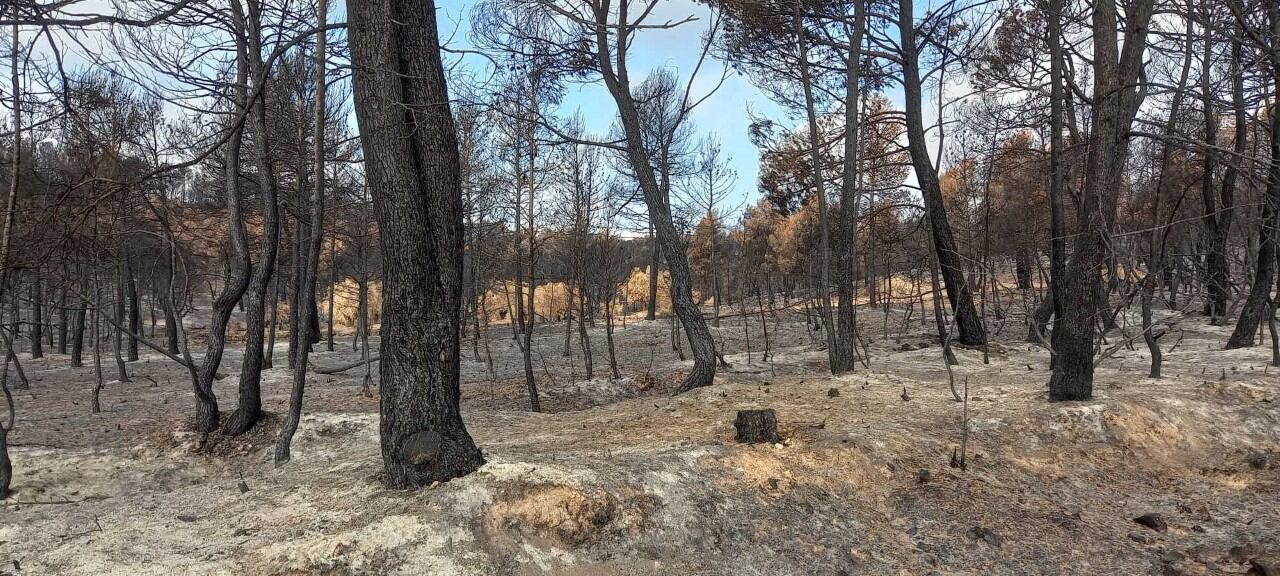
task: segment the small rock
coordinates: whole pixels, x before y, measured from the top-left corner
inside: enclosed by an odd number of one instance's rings
[[[1166,532],[1168,528],[1167,523],[1161,514],[1157,513],[1147,513],[1133,519],[1133,521],[1139,524],[1158,532]]]
[[[1245,563],[1261,555],[1263,550],[1255,543],[1246,543],[1248,544],[1233,546],[1228,553],[1228,558],[1237,563]]]
[[[980,540],[994,547],[1000,547],[1002,543],[1002,538],[998,533],[991,529],[979,526],[974,526],[968,531],[968,535],[975,540]]]
[[[180,521],[185,522],[193,522],[198,519],[192,515],[180,514],[175,517]]]
[[[1251,576],[1280,576],[1280,554],[1267,554],[1250,560],[1250,571],[1247,573]]]

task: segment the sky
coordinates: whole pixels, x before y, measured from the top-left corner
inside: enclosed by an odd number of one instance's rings
[[[747,78],[729,70],[729,75],[711,97],[697,107],[691,115],[696,141],[704,135],[715,134],[737,175],[734,192],[722,208],[739,209],[757,198],[758,150],[747,137],[751,113],[786,122],[784,112],[760,92]],[[683,87],[696,65],[707,24],[708,8],[688,0],[666,0],[659,5],[650,17],[651,22],[682,19],[691,15],[700,19],[672,29],[642,31],[636,40],[629,55],[633,84],[638,84],[651,69],[668,68],[676,72]],[[579,111],[591,132],[600,133],[608,131],[617,114],[614,101],[600,82],[571,86],[559,110],[566,118]],[[441,36],[453,48],[469,47],[469,14],[475,0],[438,0],[438,24]],[[709,57],[700,70],[693,86],[692,97],[696,99],[708,93],[721,78],[727,68],[724,63]],[[463,60],[465,66],[482,67],[484,62]]]
[[[748,133],[751,114],[772,119],[785,129],[799,127],[804,119],[794,118],[767,97],[747,78],[729,68],[724,83],[691,114],[696,141],[704,135],[715,134],[737,175],[734,191],[722,207],[737,212],[758,199],[759,150],[750,141]],[[670,29],[640,31],[628,56],[634,85],[638,85],[649,71],[660,67],[673,69],[683,85],[696,66],[710,12],[708,7],[689,0],[661,0],[650,17],[649,22],[678,21],[692,15],[699,20]],[[560,112],[565,118],[580,112],[589,130],[598,133],[606,132],[614,122],[617,112],[613,101],[601,82],[573,85],[561,105]],[[476,0],[437,0],[439,31],[451,48],[469,48],[469,17]],[[727,65],[709,56],[699,72],[692,91],[695,99],[707,94],[723,76]],[[926,101],[923,113],[931,155],[937,155],[937,142],[930,128],[936,121],[937,109],[927,103],[937,95],[926,82],[923,95]],[[903,102],[901,88],[893,84],[884,95],[900,109]],[[462,64],[478,70],[486,64],[479,56],[462,56]],[[923,14],[931,8],[932,0],[915,0],[917,14]],[[963,93],[967,88],[948,82],[947,95]],[[914,188],[917,178],[910,171],[905,184]]]

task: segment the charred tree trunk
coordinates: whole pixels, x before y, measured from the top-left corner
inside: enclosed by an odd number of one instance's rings
[[[178,329],[178,320],[173,299],[170,295],[166,294],[160,298],[161,305],[165,318],[166,349],[172,354],[179,354],[179,349],[178,342],[179,338]],[[65,322],[60,328],[60,345],[62,345],[61,339],[63,334],[65,334]]]
[[[70,364],[73,367],[83,367],[83,343],[85,327],[85,318],[86,312],[83,302],[80,306],[73,310],[72,315],[71,327]]]
[[[777,423],[775,409],[764,409],[762,410],[739,410],[734,423],[735,429],[735,441],[742,443],[777,443],[782,441],[777,432]]]
[[[113,311],[114,326],[111,331],[112,343],[112,353],[116,365],[119,382],[129,382],[126,362],[122,353],[124,336],[120,327],[124,326],[126,311],[124,295],[125,273],[123,261],[118,263],[114,294]]]
[[[817,212],[819,233],[818,260],[819,271],[818,302],[827,351],[829,368],[833,374],[844,371],[843,362],[838,353],[830,291],[831,252],[830,247],[830,226],[828,220],[828,204],[824,185],[821,157],[820,137],[813,92],[813,82],[810,71],[809,54],[803,22],[802,3],[797,2],[794,15],[795,37],[797,41],[797,53],[807,121],[811,184],[817,203]]]
[[[274,351],[278,326],[278,311],[280,295],[279,272],[279,267],[277,263],[277,270],[272,276],[269,289],[270,299],[266,320],[267,330],[267,337],[263,352],[262,369],[273,369]]]
[[[594,376],[594,369],[591,343],[586,325],[586,319],[590,311],[588,305],[585,287],[585,283],[581,283],[578,292],[578,320],[579,342],[584,358],[584,368],[586,379],[591,380]]]
[[[139,345],[137,335],[142,335],[142,318],[139,294],[136,275],[127,246],[123,259],[124,273],[124,296],[127,306],[127,322],[129,333],[126,344],[126,360],[131,362],[139,360]]]
[[[234,309],[249,284],[249,261],[247,232],[240,205],[240,152],[244,125],[233,127],[225,152],[225,188],[228,222],[229,248],[226,258],[229,273],[226,281],[213,301],[207,338],[206,353],[195,375],[193,385],[196,402],[196,430],[202,433],[210,433],[217,429],[220,418],[216,397],[213,390],[213,381],[221,362],[224,351],[227,325]],[[242,42],[237,42],[237,72],[236,107],[245,111],[249,105],[247,91],[249,67],[247,49]],[[242,36],[246,33],[241,5],[237,1],[231,4],[237,31]]]
[[[1280,226],[1280,161],[1280,113],[1273,109],[1271,116],[1270,151],[1271,155],[1266,194],[1263,201],[1254,278],[1249,295],[1241,308],[1239,318],[1225,348],[1230,349],[1252,346],[1255,342],[1255,335],[1270,309],[1269,303],[1276,256],[1277,230]],[[1280,64],[1276,64],[1276,85],[1280,87]],[[1280,104],[1272,105],[1280,109]]]
[[[32,323],[29,333],[29,337],[31,358],[36,359],[43,357],[43,347],[44,327],[43,306],[44,308],[43,291],[39,267],[32,270],[31,298],[32,302]]]
[[[337,280],[336,272],[337,268],[336,263],[336,235],[331,235],[330,242],[329,285],[329,292],[327,300],[327,335],[326,350],[330,352],[334,351],[334,315]]]
[[[671,210],[660,187],[642,134],[641,117],[632,93],[626,69],[622,66],[615,69],[613,58],[615,54],[624,59],[630,44],[630,25],[612,26],[608,20],[610,16],[607,12],[597,13],[595,55],[601,76],[617,106],[624,137],[627,157],[642,190],[657,242],[671,279],[671,295],[673,310],[683,326],[694,357],[694,365],[677,392],[683,392],[713,383],[716,363],[714,344],[710,331],[692,295],[692,280],[684,244],[673,222]],[[617,50],[611,50],[609,38],[611,33],[616,35]],[[619,17],[626,18],[624,9]]]
[[[913,15],[913,4],[911,0],[900,0],[899,21],[903,67],[903,86],[909,151],[924,201],[932,234],[934,249],[951,306],[954,311],[957,340],[966,345],[980,345],[985,343],[986,336],[963,270],[963,261],[958,249],[948,220],[936,169],[930,159],[923,125],[922,94]]]
[[[1054,346],[1059,355],[1050,382],[1050,400],[1082,400],[1091,398],[1093,385],[1094,336],[1098,317],[1101,271],[1106,264],[1109,230],[1115,213],[1128,150],[1128,133],[1143,96],[1138,88],[1147,31],[1152,12],[1152,0],[1136,0],[1127,7],[1123,48],[1117,54],[1118,32],[1116,0],[1102,0],[1095,3],[1093,15],[1095,69],[1092,127],[1090,131],[1084,188],[1081,193],[1080,232],[1074,239],[1072,257],[1063,283],[1063,320],[1055,325]]]
[[[613,334],[614,330],[613,319],[613,296],[611,292],[606,302],[605,313],[606,342],[609,358],[610,370],[614,380],[621,378],[616,356],[616,352]]]
[[[249,120],[252,127],[256,168],[263,213],[262,224],[264,233],[257,261],[254,265],[242,301],[245,307],[246,338],[239,380],[237,408],[227,420],[223,429],[225,434],[235,436],[248,431],[257,421],[261,413],[261,373],[264,361],[265,317],[270,282],[276,267],[277,248],[279,239],[278,182],[270,154],[271,143],[267,122],[266,90],[257,89],[258,94],[250,104]],[[264,82],[267,75],[262,59],[261,7],[258,0],[249,0],[249,5],[247,58],[252,76]],[[312,225],[317,232],[322,229],[320,222],[313,220]],[[319,113],[323,114],[323,102],[318,100]]]
[[[418,487],[468,474],[485,462],[462,421],[459,404],[460,350],[458,319],[462,293],[462,215],[459,155],[439,51],[434,2],[394,2],[390,0],[368,0],[347,6],[355,105],[364,150],[368,183],[374,199],[385,266],[383,337],[381,341],[381,443],[387,485],[397,488]]]
[[[1210,81],[1213,55],[1213,42],[1210,19],[1212,15],[1208,2],[1202,2],[1203,34],[1204,53],[1202,59],[1200,86],[1204,121],[1204,143],[1201,183],[1201,194],[1203,206],[1203,222],[1207,244],[1206,265],[1206,288],[1205,314],[1209,316],[1213,324],[1219,323],[1220,317],[1226,314],[1229,294],[1229,265],[1227,255],[1231,218],[1233,195],[1225,186],[1221,188],[1221,203],[1213,181],[1216,162],[1217,121]]]
[[[301,282],[302,291],[300,298],[304,310],[310,315],[319,314],[314,305],[318,280],[319,264],[323,241],[325,170],[325,131],[327,82],[326,69],[327,33],[322,30],[318,33],[315,51],[315,75],[314,80],[316,95],[314,115],[312,161],[314,169],[310,203],[310,237],[307,242],[306,261],[307,271]],[[300,422],[310,347],[305,346],[300,349],[294,371],[288,411],[280,431],[276,447],[274,461],[277,466],[289,461],[291,457],[291,442]],[[319,0],[316,13],[320,27],[324,28],[328,15],[328,0]],[[314,332],[318,334],[318,325]]]
[[[58,321],[56,333],[56,350],[58,354],[68,355],[68,344],[69,310],[66,295],[65,287],[59,290],[59,297],[57,309]]]
[[[1270,20],[1272,41],[1270,63],[1273,94],[1270,113],[1270,159],[1266,192],[1263,202],[1254,277],[1250,293],[1241,309],[1239,318],[1226,347],[1232,349],[1254,345],[1254,335],[1270,309],[1269,304],[1272,278],[1276,264],[1277,244],[1277,233],[1280,228],[1280,52],[1280,7],[1269,5],[1268,14]]]
[[[859,103],[861,99],[860,74],[862,36],[865,25],[866,10],[864,0],[853,3],[855,11],[849,50],[845,64],[845,112],[844,117],[846,129],[842,173],[839,232],[837,236],[837,269],[836,273],[838,306],[834,349],[830,356],[832,374],[854,371],[859,357],[856,308],[857,281],[855,275],[857,260],[857,237],[859,197],[858,158],[861,119]]]
[[[289,331],[287,354],[287,367],[291,369],[295,367],[297,351],[300,341],[299,336],[302,330],[298,319],[303,316],[300,310],[299,297],[301,289],[300,283],[305,267],[305,263],[302,253],[302,240],[308,236],[300,215],[294,219],[292,242],[292,261],[290,277],[290,287],[287,298]],[[304,189],[300,184],[299,193]]]

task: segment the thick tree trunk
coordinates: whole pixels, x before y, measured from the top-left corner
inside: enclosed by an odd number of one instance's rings
[[[73,367],[83,367],[83,346],[86,310],[83,304],[72,311],[70,356],[70,365]]]
[[[69,310],[67,304],[66,289],[62,288],[59,292],[59,297],[57,311],[58,321],[56,333],[56,349],[57,353],[65,355],[68,353],[68,342]]]
[[[205,355],[195,375],[193,385],[196,402],[196,430],[202,433],[210,433],[217,429],[220,417],[212,382],[223,358],[227,326],[232,312],[249,284],[249,262],[247,233],[240,206],[240,152],[244,125],[233,127],[225,152],[225,189],[228,221],[229,245],[226,262],[229,274],[226,281],[212,303]],[[249,106],[247,88],[249,68],[246,47],[241,43],[237,43],[237,75],[236,104],[242,111]],[[244,24],[245,20],[239,2],[232,2],[232,9],[239,34],[245,34]]]
[[[259,94],[251,103],[249,119],[252,127],[257,178],[263,213],[262,224],[264,233],[257,261],[254,264],[242,302],[245,307],[246,338],[239,380],[237,408],[226,421],[223,430],[225,434],[235,436],[248,431],[257,421],[261,412],[261,373],[264,361],[263,347],[265,336],[266,307],[271,279],[275,271],[279,237],[278,182],[271,157],[271,145],[267,119],[265,90],[258,90]],[[258,0],[249,0],[250,16],[248,20],[248,60],[253,78],[266,78],[261,52],[260,8]],[[319,223],[313,221],[313,229],[322,229]]]
[[[1229,266],[1227,254],[1230,229],[1233,195],[1223,184],[1220,203],[1213,181],[1216,161],[1217,122],[1213,94],[1210,83],[1213,54],[1213,36],[1207,25],[1211,16],[1209,4],[1202,1],[1202,15],[1206,24],[1202,37],[1204,52],[1201,62],[1201,100],[1205,125],[1204,130],[1204,143],[1201,182],[1201,194],[1203,206],[1203,222],[1207,246],[1206,263],[1206,298],[1204,311],[1215,325],[1226,312],[1229,293]]]
[[[738,410],[734,423],[735,429],[735,441],[742,443],[777,443],[782,441],[777,432],[777,421],[775,409],[764,409],[762,410]]]
[[[1216,291],[1210,296],[1214,298],[1212,305],[1219,314],[1226,314],[1231,282],[1230,274],[1229,241],[1234,215],[1234,194],[1239,175],[1238,159],[1243,158],[1246,152],[1248,119],[1243,86],[1241,33],[1232,37],[1230,73],[1232,80],[1232,104],[1235,122],[1233,145],[1235,159],[1227,163],[1221,185],[1221,204],[1217,218],[1216,235],[1212,238],[1213,252],[1210,264],[1210,281]]]
[[[114,326],[111,331],[112,343],[112,352],[116,367],[119,382],[130,382],[127,370],[127,366],[122,352],[124,336],[121,327],[125,325],[125,317],[126,311],[124,294],[125,274],[123,259],[118,263],[114,294],[113,311]]]
[[[614,330],[612,309],[613,305],[612,294],[606,303],[605,310],[606,343],[609,358],[610,370],[614,380],[621,378],[616,356],[616,351],[613,334]]]
[[[263,370],[273,368],[274,352],[278,326],[278,311],[280,295],[279,280],[279,263],[272,277],[268,291],[270,298],[266,321],[267,327],[267,336],[263,353],[262,366]]]
[[[633,97],[625,69],[614,70],[609,38],[611,32],[617,35],[617,44],[624,53],[629,47],[629,26],[606,26],[609,14],[600,12],[596,30],[596,56],[601,75],[618,108],[620,121],[625,138],[628,159],[640,185],[659,247],[671,279],[671,295],[673,310],[683,326],[694,356],[694,366],[676,392],[684,392],[697,387],[710,385],[714,379],[716,368],[714,344],[710,331],[698,307],[692,297],[692,281],[684,244],[673,222],[670,207],[663,194],[644,144],[640,115]]]
[[[287,353],[287,367],[293,369],[296,363],[296,357],[302,331],[299,320],[303,315],[300,310],[299,297],[301,290],[300,282],[305,270],[305,262],[302,249],[302,242],[308,235],[305,225],[300,217],[296,217],[294,221],[292,241],[292,262],[290,278],[290,288],[288,292],[287,303],[289,311],[288,321],[289,325],[289,335]]]
[[[44,333],[43,319],[43,288],[39,268],[34,268],[32,274],[31,298],[32,302],[32,323],[29,333],[29,337],[31,358],[36,359],[43,357],[43,350],[42,346]]]
[[[178,320],[175,309],[175,305],[172,301],[172,297],[168,295],[160,297],[161,305],[165,318],[166,349],[173,354],[179,354],[179,349],[178,342],[179,338],[178,329]],[[60,347],[61,345],[61,335],[65,333],[65,322],[60,328]]]
[[[594,369],[591,343],[586,325],[586,318],[589,313],[589,308],[587,302],[586,291],[584,287],[580,287],[578,291],[578,320],[579,342],[584,358],[584,368],[586,379],[591,380],[594,376]]]
[[[1254,277],[1250,292],[1241,310],[1237,323],[1225,348],[1230,349],[1252,346],[1260,325],[1270,310],[1269,302],[1277,250],[1277,232],[1280,228],[1280,106],[1273,97],[1273,107],[1270,120],[1270,165],[1258,236],[1258,245]],[[1280,96],[1280,62],[1273,64],[1276,94]],[[1275,28],[1280,28],[1278,21]]]
[[[9,490],[12,479],[12,464],[8,452],[7,437],[9,430],[5,427],[12,424],[12,418],[13,412],[10,408],[10,421],[0,425],[0,500],[9,498]],[[12,406],[12,398],[6,386],[3,392],[10,407]]]
[[[1118,28],[1115,0],[1102,0],[1095,3],[1093,17],[1095,70],[1093,110],[1080,215],[1080,232],[1074,239],[1073,252],[1063,284],[1063,317],[1055,326],[1053,343],[1058,356],[1049,385],[1051,400],[1082,400],[1091,398],[1093,381],[1094,337],[1099,304],[1100,272],[1106,264],[1109,228],[1114,217],[1128,151],[1128,132],[1143,96],[1137,89],[1148,25],[1152,11],[1152,0],[1136,0],[1128,6],[1123,50],[1117,55]]]
[[[963,270],[963,259],[958,250],[948,220],[936,169],[930,158],[923,125],[922,94],[914,25],[912,0],[901,0],[899,13],[900,43],[903,63],[902,80],[905,98],[905,112],[909,151],[924,202],[941,273],[955,318],[956,339],[965,345],[980,345],[985,342],[986,336]]]
[[[1027,291],[1032,289],[1032,280],[1033,268],[1031,264],[1033,256],[1028,250],[1019,250],[1014,260],[1016,283],[1018,290]]]
[[[462,286],[462,215],[459,155],[439,51],[434,1],[367,0],[347,6],[355,104],[365,156],[367,179],[374,199],[384,260],[384,314],[381,344],[381,444],[387,485],[397,488],[422,486],[468,474],[485,462],[461,419],[459,404],[460,350],[458,321]]]
[[[101,292],[97,268],[93,273],[93,292],[92,311],[90,329],[90,340],[92,344],[92,353],[94,368],[94,385],[91,392],[91,414],[97,414],[101,412],[100,393],[104,386],[104,379],[102,370],[101,347],[101,330],[100,317],[102,313]],[[94,235],[96,243],[97,232],[95,224]],[[96,213],[94,217],[96,225]]]
[[[836,268],[838,315],[833,350],[830,356],[832,373],[837,374],[854,370],[858,360],[858,338],[856,320],[856,298],[857,230],[859,214],[858,168],[860,127],[860,73],[862,36],[865,25],[865,0],[854,2],[855,13],[850,42],[851,49],[846,58],[845,79],[846,84],[844,121],[846,127],[839,215],[841,220],[838,226]]]

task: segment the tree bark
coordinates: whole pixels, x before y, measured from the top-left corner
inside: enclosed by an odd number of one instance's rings
[[[240,152],[244,125],[232,126],[225,153],[225,190],[228,222],[229,250],[226,256],[229,275],[213,302],[207,338],[206,353],[196,373],[193,384],[196,403],[196,430],[202,433],[210,433],[217,429],[220,417],[212,384],[224,352],[227,325],[233,310],[248,286],[250,273],[247,233],[240,205]],[[237,42],[237,58],[236,107],[243,111],[249,106],[247,88],[249,67],[246,46]],[[245,34],[242,8],[238,2],[231,2],[232,10],[239,34]]]
[[[307,242],[306,258],[306,273],[302,279],[300,299],[303,308],[308,315],[316,315],[315,300],[318,280],[319,262],[323,241],[325,170],[325,129],[327,84],[326,67],[327,34],[323,29],[327,22],[328,10],[328,0],[319,0],[316,13],[319,26],[322,30],[318,33],[315,51],[315,76],[314,80],[316,97],[314,113],[312,162],[313,174],[310,204],[310,237]],[[291,456],[291,442],[300,422],[310,347],[304,346],[298,350],[299,355],[294,370],[288,411],[278,437],[274,459],[276,466],[290,461]],[[318,325],[314,330],[318,333]]]
[[[1270,117],[1270,164],[1258,235],[1258,244],[1254,278],[1249,295],[1241,309],[1237,323],[1227,343],[1226,349],[1234,349],[1253,345],[1260,325],[1270,310],[1269,304],[1272,278],[1276,264],[1277,241],[1277,231],[1280,227],[1280,105],[1276,99],[1280,94],[1280,57],[1276,57],[1278,61],[1272,64],[1275,89]],[[1280,39],[1280,17],[1274,24]]]
[[[714,379],[716,368],[714,344],[710,331],[698,307],[692,297],[692,281],[684,244],[673,222],[670,208],[663,195],[643,140],[640,115],[633,97],[626,68],[620,65],[616,70],[611,58],[616,54],[623,59],[630,44],[630,25],[613,26],[608,20],[609,14],[598,11],[595,29],[596,57],[600,73],[617,106],[625,140],[626,154],[643,193],[656,238],[671,278],[671,294],[673,310],[683,326],[694,357],[694,366],[676,392],[684,392],[698,387],[710,385]],[[616,50],[611,50],[609,39],[611,33],[616,35]],[[625,19],[627,10],[619,10],[619,18]]]
[[[56,333],[56,351],[60,354],[68,354],[68,330],[69,320],[68,316],[69,312],[66,296],[66,289],[64,287],[60,289],[57,309],[58,323]]]
[[[1213,55],[1213,39],[1211,25],[1212,12],[1209,3],[1202,1],[1203,52],[1200,82],[1201,98],[1204,120],[1204,143],[1201,183],[1201,194],[1204,213],[1202,219],[1207,244],[1205,290],[1206,294],[1205,311],[1213,324],[1217,324],[1221,316],[1225,314],[1229,295],[1229,266],[1227,258],[1227,242],[1230,230],[1231,194],[1224,187],[1220,204],[1213,182],[1216,161],[1217,121],[1210,81]]]
[[[856,317],[856,299],[857,231],[859,215],[858,165],[860,142],[860,103],[861,99],[860,80],[861,48],[866,15],[865,0],[852,3],[856,11],[850,36],[850,50],[845,62],[845,135],[840,207],[840,222],[837,238],[837,284],[838,316],[833,351],[830,355],[832,373],[837,374],[855,370],[858,359],[858,339]]]
[[[1086,164],[1085,184],[1081,193],[1080,230],[1073,243],[1073,252],[1063,284],[1063,317],[1055,324],[1054,347],[1059,355],[1049,384],[1051,401],[1091,399],[1093,382],[1094,337],[1100,297],[1100,272],[1106,264],[1109,229],[1114,218],[1128,150],[1128,133],[1143,96],[1137,89],[1148,26],[1152,12],[1152,0],[1136,0],[1128,6],[1123,48],[1117,54],[1118,28],[1115,0],[1101,0],[1094,5],[1093,19],[1095,60],[1092,122]]]
[[[142,318],[139,294],[136,275],[128,247],[127,246],[123,257],[124,275],[124,296],[127,306],[129,336],[126,343],[126,360],[132,362],[139,360],[139,347],[138,338],[133,335],[142,335]]]
[[[458,321],[462,287],[462,215],[459,155],[439,51],[434,1],[368,0],[348,5],[348,34],[352,52],[353,92],[365,157],[368,184],[374,199],[385,266],[383,336],[381,340],[380,432],[386,484],[394,488],[417,487],[469,474],[485,462],[461,419],[459,403],[460,349]]]
[[[44,335],[43,300],[43,288],[39,268],[33,268],[32,275],[31,297],[32,301],[32,323],[29,333],[29,337],[31,358],[36,359],[43,357],[42,339]]]
[[[334,316],[336,285],[336,235],[331,235],[330,242],[329,289],[327,301],[327,335],[326,350],[330,352],[334,351]]]
[[[262,225],[264,233],[258,258],[252,269],[242,301],[245,308],[246,338],[239,380],[237,408],[226,421],[223,430],[226,435],[235,436],[250,430],[261,415],[261,373],[264,359],[265,319],[269,285],[276,267],[277,248],[279,240],[279,214],[278,207],[279,185],[270,154],[271,143],[267,121],[266,90],[256,85],[258,94],[250,104],[249,120],[253,130],[254,153],[263,213]],[[260,82],[266,82],[267,75],[262,59],[261,6],[259,0],[250,0],[247,24],[247,57],[251,75]],[[317,221],[312,226],[318,230],[322,228]]]
[[[818,303],[820,307],[820,314],[827,350],[829,369],[834,374],[843,371],[838,355],[830,289],[830,261],[831,257],[830,242],[830,226],[828,220],[828,204],[824,184],[819,131],[813,92],[813,80],[811,75],[802,3],[797,0],[794,15],[794,31],[797,44],[797,57],[807,119],[811,185],[816,198],[819,234],[819,249],[818,260],[819,272]]]
[[[83,303],[73,311],[72,315],[70,355],[70,366],[75,367],[83,367],[83,346],[85,323],[85,317],[86,311]]]
[[[963,260],[957,248],[947,216],[936,168],[930,159],[923,125],[922,97],[912,0],[900,0],[899,7],[900,48],[902,59],[902,81],[905,99],[905,115],[908,139],[908,148],[923,198],[942,277],[955,318],[956,339],[965,345],[980,345],[985,342],[986,336],[963,270]]]

